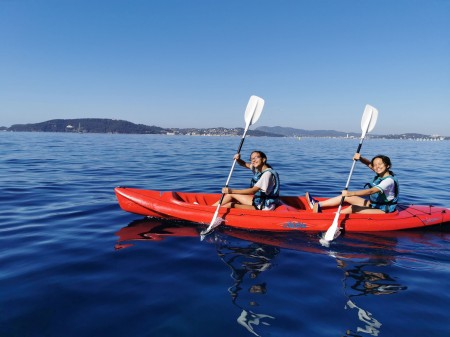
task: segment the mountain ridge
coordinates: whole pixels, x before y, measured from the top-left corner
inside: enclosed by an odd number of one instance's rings
[[[15,124],[10,127],[0,127],[0,131],[21,132],[68,132],[91,133],[151,134],[182,135],[208,135],[216,136],[233,135],[240,136],[243,132],[243,128],[239,127],[235,128],[226,128],[222,127],[210,128],[164,128],[153,125],[136,124],[125,120],[100,118],[77,118],[73,119],[54,119],[39,123]],[[360,137],[360,133],[331,130],[309,130],[278,126],[261,126],[249,131],[247,135],[261,137],[320,137],[349,138]],[[417,133],[406,133],[402,134],[378,135],[371,134],[370,138],[405,139],[432,140],[448,140],[450,137],[428,135]]]

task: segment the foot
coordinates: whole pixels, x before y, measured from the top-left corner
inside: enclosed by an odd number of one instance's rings
[[[322,212],[321,207],[319,203],[319,202],[316,201],[313,206],[313,213],[320,213]]]
[[[315,204],[317,203],[317,200],[311,197],[308,191],[307,193],[306,191],[305,196],[307,201],[309,205],[310,209],[313,209]]]

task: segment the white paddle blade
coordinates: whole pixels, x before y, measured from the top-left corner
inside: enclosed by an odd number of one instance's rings
[[[372,106],[371,105],[372,111],[372,115],[368,129],[367,133],[368,132],[371,132],[374,128],[376,124],[378,116],[378,110]]]
[[[372,106],[368,104],[366,104],[364,112],[361,121],[361,126],[362,134],[361,138],[364,138],[366,133],[372,131],[377,121],[378,115],[378,110]]]
[[[223,220],[222,218],[218,217],[218,214],[221,204],[218,204],[212,220],[210,224],[206,229],[201,232],[201,235],[205,235],[210,233],[213,229],[221,224]]]
[[[203,241],[204,237],[209,234],[218,226],[223,222],[223,219],[219,217],[217,217],[213,219],[208,227],[204,230],[200,232],[201,237],[201,241]]]
[[[253,95],[250,98],[245,111],[245,122],[247,127],[257,122],[262,112],[264,105],[265,101],[261,98],[257,96]]]
[[[324,236],[324,240],[329,241],[331,241],[335,239],[340,233],[338,226],[338,222],[339,214],[337,214],[334,220],[332,225],[327,231]]]

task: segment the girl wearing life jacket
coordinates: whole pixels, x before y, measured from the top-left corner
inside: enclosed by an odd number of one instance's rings
[[[370,161],[356,153],[353,159],[358,160],[373,170],[376,174],[371,183],[365,184],[370,187],[363,190],[351,191],[343,190],[341,195],[336,197],[319,202],[310,196],[307,191],[306,198],[314,212],[321,212],[321,208],[336,206],[340,204],[342,197],[346,197],[344,201],[352,205],[342,210],[341,214],[360,213],[390,213],[395,211],[398,200],[399,188],[398,180],[392,171],[390,171],[391,165],[391,161],[389,157],[382,155],[377,155]],[[364,196],[369,196],[369,199],[361,198]]]
[[[246,162],[240,158],[240,154],[236,154],[234,158],[239,165],[246,168],[251,169],[254,175],[252,179],[250,187],[245,189],[237,189],[226,187],[222,188],[222,191],[225,195],[221,206],[229,208],[239,208],[265,210],[274,210],[278,203],[280,184],[278,173],[268,164],[266,155],[260,151],[252,151],[250,158],[250,162]],[[215,202],[214,206],[217,206],[219,202]]]

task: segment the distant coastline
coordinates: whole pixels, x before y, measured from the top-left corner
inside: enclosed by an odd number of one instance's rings
[[[226,128],[222,127],[212,128],[164,128],[156,126],[150,126],[142,124],[135,124],[129,121],[112,119],[88,118],[81,118],[79,119],[56,119],[34,124],[16,124],[9,127],[0,127],[0,131],[11,132],[53,132],[76,133],[104,133],[127,134],[150,134],[173,135],[210,136],[241,136],[243,132],[243,128]],[[360,133],[345,132],[330,130],[308,130],[277,126],[273,127],[261,126],[247,132],[248,136],[265,137],[290,137],[299,138],[306,137],[335,138],[360,138]],[[370,135],[371,138],[388,139],[406,139],[422,141],[433,141],[450,140],[450,137],[438,135],[428,135],[416,133],[404,133],[406,134]]]

